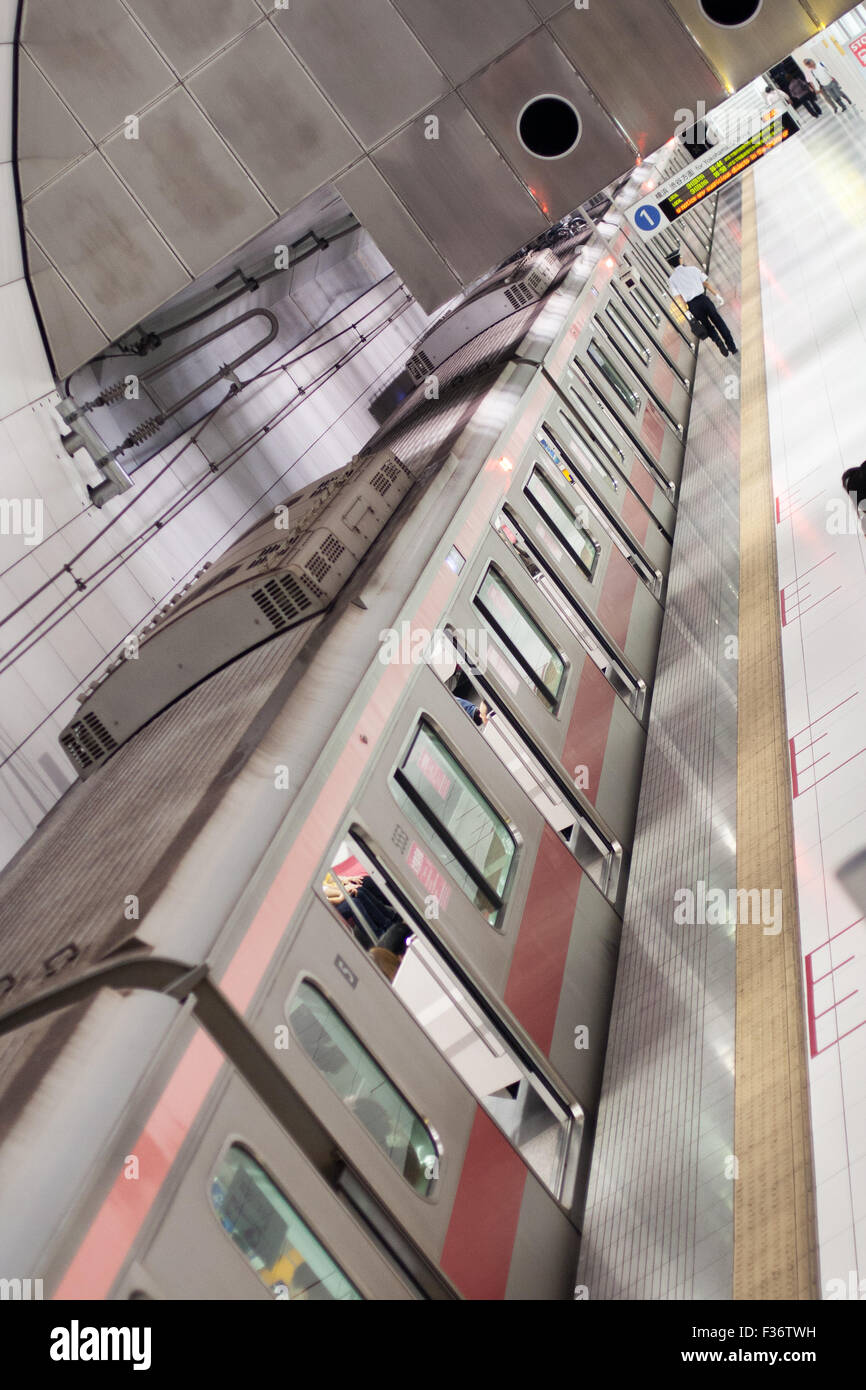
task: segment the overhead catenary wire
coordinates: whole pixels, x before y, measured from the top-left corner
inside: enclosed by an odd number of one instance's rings
[[[95,583],[73,607],[66,607],[72,595],[64,601],[65,612],[45,631],[39,634],[35,640],[49,632],[70,613],[74,612],[124,563],[151,539],[153,532],[177,517],[189,505],[195,501],[236,462],[245,456],[267,432],[284,419],[318,389],[326,380],[360,352],[391,323],[407,311],[413,302],[404,285],[400,285],[386,296],[380,303],[369,310],[354,323],[341,330],[329,339],[287,361],[282,357],[276,360],[276,364],[260,369],[244,386],[251,384],[262,377],[289,366],[343,336],[354,328],[358,333],[359,342],[353,344],[347,352],[328,367],[305,388],[300,389],[297,395],[273,413],[270,419],[259,426],[243,441],[238,444],[216,463],[212,463],[210,469],[212,476],[205,475],[179,499],[168,507],[161,517],[154,520],[139,537],[131,539],[125,547],[90,576],[90,581],[104,569],[111,567],[111,572]],[[302,453],[246,510],[231,527],[207,549],[212,550],[224,539],[234,531],[241,520],[252,511],[292,470],[319,441],[330,428],[361,400],[372,385],[388,374],[401,354],[399,352],[371,382]],[[387,303],[401,289],[406,297],[404,302],[366,337],[360,331],[358,326]],[[71,691],[35,726],[7,756],[0,760],[0,768],[4,767],[26,744],[62,707],[75,691]],[[110,653],[106,653],[85,676],[76,682],[76,688],[84,684],[96,672],[105,666],[111,659]],[[165,606],[164,598],[156,603],[136,621],[135,626],[145,625],[152,614]],[[171,585],[175,592],[189,573],[194,573],[195,565]],[[367,294],[391,276],[386,276],[363,293]],[[320,331],[324,324],[310,333],[310,338]],[[182,448],[187,448],[192,441],[188,441]],[[204,557],[195,562],[200,566]],[[127,505],[133,505],[134,499]],[[359,294],[358,299],[365,297]],[[28,641],[27,636],[22,641]]]
[[[56,704],[34,728],[30,730],[24,738],[0,760],[0,770],[8,764],[26,745],[32,737],[52,719],[74,694],[74,688]],[[281,477],[285,477],[307,453],[316,446],[332,426],[328,425],[311,443],[308,447],[289,467]],[[104,668],[108,658],[106,654],[91,668],[80,681],[76,682],[76,687],[86,683],[95,673]],[[142,624],[163,606],[168,594],[158,601],[141,617]],[[345,407],[337,418],[338,421],[361,400],[366,393],[366,388]],[[212,549],[233,532],[237,523],[228,529],[213,544]],[[194,571],[194,566],[172,586],[172,590]],[[396,358],[392,360],[374,380],[378,380],[382,376],[386,374]],[[265,494],[248,508],[239,520],[252,511]],[[91,592],[95,591],[104,582],[112,576],[106,576],[105,579],[99,581]],[[68,615],[64,613],[51,627],[55,626]],[[216,479],[209,479],[207,483],[208,487]]]
[[[284,354],[282,358],[273,359],[242,384],[242,388],[248,387],[264,376],[290,367],[337,341],[347,333],[357,329],[373,314],[379,311],[396,294],[401,291],[407,296],[407,308],[411,298],[402,282],[379,302],[350,324],[321,342],[286,360]],[[16,616],[30,603],[54,583],[61,579],[67,568],[75,564],[115,525],[120,521],[130,508],[137,504],[163,473],[158,473],[149,483],[137,489],[135,494],[115,516],[70,559],[60,572],[50,577],[9,613],[0,619],[0,628]],[[78,513],[0,572],[2,579],[15,568],[36,553],[42,546],[50,543],[65,528],[80,520],[82,513]],[[288,353],[295,353],[297,348],[314,336],[342,313],[346,312],[345,307],[290,348]],[[380,287],[394,272],[390,273],[365,290],[353,303],[356,303]],[[298,392],[301,396],[310,395],[315,388],[316,377],[312,383]],[[206,419],[213,412],[206,412],[204,416],[186,427],[186,431],[196,428],[202,419]],[[236,389],[231,395],[239,394]],[[218,409],[226,402],[221,401]]]
[[[52,629],[41,631],[48,619],[63,608],[63,618],[79,605],[68,606],[72,595],[65,595],[37,624],[3,655],[4,664],[0,668],[1,675],[15,663],[7,658],[15,656],[24,643],[31,643],[25,650],[29,650],[32,645],[31,638],[38,640]],[[71,567],[95,544],[104,536],[108,526],[79,551],[57,575],[50,578],[0,621],[0,627],[10,621],[38,596],[57,582],[67,570],[71,574]],[[230,392],[208,414],[200,427],[163,466],[141,490],[140,496],[148,492],[195,442],[200,434],[232,393]],[[118,560],[122,562],[127,558],[125,552],[145,535],[144,531],[137,537],[132,538],[87,578],[93,578],[109,565]],[[152,528],[161,529],[161,519],[157,518],[146,528],[146,532]],[[115,524],[129,508],[122,509],[109,525]]]
[[[94,592],[159,531],[206,491],[211,485],[252,448],[272,428],[301,404],[356,355],[401,313],[408,308],[408,302],[373,331],[368,339],[355,344],[336,362],[323,369],[303,397],[297,396],[276,411],[271,418],[210,468],[211,476],[204,475],[180,498],[169,505],[161,516],[156,518],[136,537],[132,537],[84,581],[72,576],[85,595],[76,603],[71,603],[72,595],[65,596],[4,654],[4,664],[0,666],[0,675],[7,670],[70,613],[75,612],[90,594]],[[141,490],[142,495],[171,468],[183,452],[191,446],[225,401],[221,401],[209,414],[195,436],[186,442],[181,449]],[[83,548],[82,554],[104,535],[104,530]],[[94,585],[92,581],[109,567],[111,571]],[[35,593],[8,617],[11,618],[31,601]],[[46,623],[59,612],[59,617],[46,628]],[[39,592],[50,586],[55,581],[49,580]],[[72,575],[71,566],[74,560],[64,567]],[[291,466],[281,477],[291,471]],[[272,483],[267,491],[277,484]]]
[[[133,538],[125,547],[123,552],[119,552],[101,565],[98,570],[93,571],[93,575],[89,578],[95,578],[98,573],[102,570],[110,569],[110,573],[103,575],[97,582],[87,589],[78,601],[70,606],[70,601],[71,595],[48,614],[42,619],[42,624],[46,623],[47,619],[57,613],[58,607],[63,607],[64,612],[59,614],[49,626],[41,631],[32,630],[30,634],[26,634],[24,638],[19,639],[19,646],[24,642],[30,642],[25,651],[31,651],[32,647],[56,627],[66,619],[71,613],[75,613],[86,601],[93,594],[106,582],[110,579],[113,574],[134,555],[151,539],[150,535],[142,534],[137,538]],[[160,528],[174,520],[182,513],[186,506],[192,505],[210,486],[226,473],[231,466],[253,448],[256,441],[244,441],[231,450],[218,465],[221,469],[220,473],[214,473],[208,477],[203,477],[195,487],[200,490],[195,492],[191,488],[189,493],[185,493],[182,498],[165,509],[164,517],[168,519],[160,518],[152,524],[152,528],[160,527]],[[367,385],[341,412],[334,422],[326,426],[312,443],[299,455],[273,483],[253,502],[231,527],[220,536],[209,548],[212,549],[235,530],[240,521],[248,514],[253,511],[278,482],[281,482],[302,460],[321,440],[338,420],[342,420],[343,416],[364,398],[370,386]],[[321,377],[326,377],[335,373],[338,368],[345,365],[345,363],[366,347],[368,342],[372,341],[394,320],[409,309],[410,299],[385,321],[374,330],[373,334],[363,342],[355,343],[342,360],[328,368],[327,367]],[[44,717],[26,736],[19,744],[0,760],[0,768],[6,766],[8,762],[16,756],[30,739],[58,712],[71,697],[74,691],[70,691]],[[98,671],[104,667],[110,658],[110,653],[106,653],[88,672],[82,680],[76,681],[76,688],[84,683]],[[161,599],[157,601],[140,619],[136,625],[136,627],[150,619],[153,613],[158,611],[164,606],[166,595]],[[303,404],[303,399],[293,398],[292,402],[288,402],[288,407],[281,407],[281,410],[275,411],[275,416],[283,416],[299,404]],[[374,379],[376,381],[391,370],[393,363],[400,356],[399,352],[382,370]],[[175,581],[171,588],[173,592],[186,578],[186,574],[195,573],[195,567],[191,567],[186,573],[182,575],[181,580]],[[13,666],[14,660],[18,660],[26,652],[19,652],[17,656],[0,669],[0,674],[9,669]],[[170,464],[166,466],[171,468],[171,463],[174,463],[185,449],[193,442],[191,438],[172,459]],[[268,423],[260,426],[255,434],[263,434],[272,428],[272,424]],[[222,402],[210,413],[212,414],[221,407]],[[201,561],[197,559],[196,566],[200,566]],[[225,463],[227,463],[227,467],[220,467]],[[6,655],[14,655],[11,652]],[[153,481],[157,481],[155,477]]]
[[[271,268],[256,275],[245,276],[237,269],[234,274],[242,274],[242,283],[222,299],[202,310],[156,332],[147,330],[137,345],[133,344],[127,347],[119,346],[118,351],[99,354],[83,366],[88,366],[101,361],[145,355],[148,349],[145,344],[153,346],[211,316],[245,293],[252,292],[274,276],[284,274],[331,244],[359,229],[360,224],[353,216],[349,225],[334,232],[327,230],[321,238],[312,230],[291,245],[292,250],[310,238],[317,243],[302,255],[294,256],[286,266]],[[66,377],[64,384],[64,393],[69,396],[69,385],[79,368]],[[216,288],[234,277],[230,276]]]

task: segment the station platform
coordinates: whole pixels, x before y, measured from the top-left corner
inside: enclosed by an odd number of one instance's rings
[[[724,313],[742,344],[736,370],[706,343],[701,348],[625,925],[624,941],[579,1278],[602,1298],[806,1298],[848,1296],[866,1267],[866,920],[838,875],[866,838],[863,762],[866,544],[840,476],[866,454],[863,411],[866,124],[858,107],[836,115],[825,113],[719,200],[719,220],[729,220],[740,254],[711,262],[711,279],[729,295]],[[672,925],[668,906],[685,884],[725,894],[721,918]],[[762,921],[744,920],[737,892],[763,892]]]

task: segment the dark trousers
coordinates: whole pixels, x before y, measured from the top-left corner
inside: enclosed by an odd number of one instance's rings
[[[802,98],[799,104],[805,107],[813,117],[819,117],[821,113],[821,107],[817,96],[814,92]]]
[[[735,342],[725,321],[708,295],[702,294],[687,302],[688,308],[693,317],[704,325],[710,338],[718,348],[725,347],[729,352],[735,349]]]

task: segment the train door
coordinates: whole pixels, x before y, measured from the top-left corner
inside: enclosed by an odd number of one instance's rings
[[[623,251],[623,259],[641,277],[632,291],[625,291],[617,286],[620,296],[626,299],[636,320],[655,335],[667,358],[686,382],[694,379],[696,359],[696,341],[674,319],[669,310],[670,296],[666,300],[660,299],[647,282],[636,257],[628,249]]]
[[[605,511],[614,515],[644,550],[653,567],[666,574],[669,566],[670,548],[676,513],[669,491],[649,469],[636,447],[621,433],[605,426],[599,418],[601,411],[589,392],[572,367],[568,367],[562,379],[553,389],[548,407],[539,425],[536,437],[547,451],[554,450],[557,464],[582,477]]]
[[[674,422],[673,415],[662,409],[637,371],[627,363],[625,354],[615,346],[593,317],[581,331],[570,360],[571,368],[592,387],[595,397],[603,402],[605,410],[616,417],[624,431],[637,447],[648,468],[673,497],[681,475],[683,454],[683,424]]]
[[[546,437],[531,439],[521,458],[520,472],[494,520],[497,533],[546,597],[561,611],[563,594],[611,655],[611,669],[628,706],[641,719],[644,702],[641,694],[652,685],[660,636],[664,586],[660,575],[624,526],[618,529],[584,486],[582,477],[561,464]]]
[[[345,1064],[329,1055],[331,1042],[345,1055],[347,1026],[436,1136],[436,1154],[415,1152],[436,1180],[436,1192],[409,1194],[366,1143],[363,1174],[425,1251],[438,1250],[442,1269],[468,1297],[564,1297],[576,1254],[576,1225],[585,1195],[588,1149],[578,1138],[582,1110],[591,1129],[598,1101],[620,926],[618,914],[579,863],[568,836],[555,829],[556,807],[540,806],[542,787],[508,765],[513,751],[490,743],[434,671],[425,665],[413,680],[411,693],[347,814],[345,837],[322,866],[321,894],[335,897],[330,910],[348,915],[353,939],[343,939],[337,966],[319,916],[311,944],[322,941],[321,969],[331,966],[326,992],[333,1012],[303,996],[317,1023],[302,1015],[309,1037],[325,1048],[319,1060],[342,1076]],[[286,1060],[317,1112],[338,1119],[308,1063],[297,1051]],[[474,1111],[436,1101],[431,1084],[441,1075],[442,1050]],[[435,1060],[393,1012],[400,1002],[438,1050]],[[378,935],[376,947],[357,941],[354,907],[361,884],[361,915]],[[358,1091],[347,1072],[341,1102],[356,1118]],[[595,1040],[589,1053],[574,1037],[586,1027]],[[264,1037],[278,1016],[263,1012]],[[389,980],[395,1007],[384,1001]],[[397,912],[381,916],[383,900]]]
[[[573,996],[564,969],[575,918],[584,924],[594,1023],[605,1028],[613,982],[610,932],[618,934],[618,918],[532,800],[431,668],[424,664],[414,675],[403,703],[347,813],[343,832],[322,863],[296,931],[272,974],[254,1022],[264,1043],[288,1022],[291,1042],[280,1059],[307,1102],[332,1132],[352,1168],[409,1235],[467,1297],[567,1297],[577,1259],[577,1210],[582,1202],[581,1100],[571,1082],[587,1082],[585,1063],[563,1078],[547,1056],[555,1034],[559,1053],[572,1064],[560,1035],[576,1005],[566,1004],[564,1021],[557,1020],[557,999]],[[540,846],[558,874],[558,893],[570,907],[551,918],[535,904],[524,923]],[[534,930],[542,957],[528,975],[513,957]],[[593,1075],[590,1097],[595,1105],[600,1077]],[[477,982],[470,998],[464,980]]]
[[[693,378],[696,365],[697,342],[689,332],[684,318],[679,309],[675,307],[667,289],[666,281],[661,285],[647,274],[645,266],[637,252],[633,242],[622,253],[623,261],[637,271],[641,278],[639,284],[630,297],[636,314],[658,334],[661,343],[669,358],[684,377]]]
[[[637,374],[651,393],[655,402],[676,428],[687,418],[690,402],[690,390],[660,352],[654,340],[644,329],[637,327],[623,311],[618,296],[611,290],[599,304],[595,312],[594,319],[604,339],[613,345],[621,357]]]
[[[594,550],[591,530],[575,521],[568,530],[575,547],[582,542],[595,563],[597,595],[589,581],[577,584],[576,564],[526,498],[517,508],[508,504],[495,516],[490,548],[468,569],[467,586],[449,611],[448,624],[456,632],[476,632],[486,660],[467,663],[460,643],[455,654],[456,664],[472,679],[479,670],[490,716],[480,733],[508,768],[516,757],[520,773],[530,779],[534,760],[556,777],[556,789],[546,788],[547,799],[559,818],[550,821],[603,891],[614,885],[618,847],[631,845],[646,735],[633,705],[643,712],[645,692],[630,663],[612,661],[596,638],[596,660],[579,636],[578,622],[587,627],[591,608],[605,607],[604,591],[616,583],[608,568],[610,545]],[[541,466],[532,469],[526,485],[552,513],[559,497]],[[561,571],[558,583],[551,552],[558,552]],[[570,598],[566,572],[581,600]],[[609,680],[598,660],[613,668]],[[566,506],[557,516],[565,530]],[[591,638],[604,630],[597,621]],[[607,646],[618,650],[606,632]]]
[[[371,969],[381,991],[384,981],[424,1037],[413,1045],[422,1052],[431,1043],[462,1084],[465,1108],[441,1111],[437,1133],[438,1155],[421,1155],[437,1180],[436,1203],[419,1212],[429,1227],[427,1237],[445,1271],[467,1297],[568,1297],[574,1230],[584,1196],[579,1184],[584,1134],[584,1110],[552,1072],[544,1056],[489,995],[488,989],[446,945],[440,927],[455,909],[427,856],[416,846],[398,867],[388,866],[368,828],[355,819],[330,853],[330,869],[320,886],[354,934],[351,959],[359,981]],[[541,1272],[527,1251],[542,1250],[546,1240],[559,1270]],[[387,1017],[366,1021],[365,1042],[377,1035],[388,1045]],[[422,914],[407,881],[420,872],[427,889]],[[493,1243],[496,1259],[473,1258],[473,1246]],[[563,1225],[562,1210],[570,1211],[573,1222]],[[358,947],[367,957],[360,965]],[[324,1020],[333,1035],[333,1021]]]

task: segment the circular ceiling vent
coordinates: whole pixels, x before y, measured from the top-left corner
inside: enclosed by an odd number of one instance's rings
[[[762,8],[763,0],[699,0],[700,7],[707,19],[717,26],[731,28],[744,26],[754,19]]]
[[[522,145],[535,157],[547,159],[558,159],[570,153],[578,144],[581,132],[580,117],[571,102],[557,95],[545,94],[534,98],[522,108],[517,121],[517,131]]]

